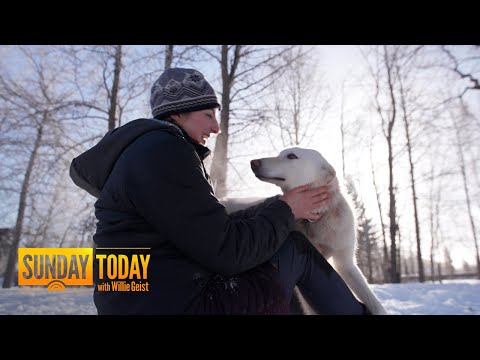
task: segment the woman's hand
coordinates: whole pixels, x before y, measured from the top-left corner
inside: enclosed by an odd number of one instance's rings
[[[321,208],[327,204],[329,197],[328,187],[325,186],[317,188],[309,189],[309,183],[292,189],[284,193],[279,199],[285,201],[291,208],[295,218],[295,220],[302,219],[307,219],[313,221],[317,220],[323,215],[311,213],[313,210]]]

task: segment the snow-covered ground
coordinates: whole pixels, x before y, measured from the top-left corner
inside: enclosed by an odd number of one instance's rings
[[[396,284],[372,285],[374,292],[390,314],[395,315],[480,315],[480,280],[446,280],[442,284],[436,283],[418,283]]]
[[[390,314],[395,315],[480,315],[480,280],[454,280],[441,283],[416,283],[372,285],[373,289]],[[97,315],[92,299],[92,289],[80,289],[76,291],[50,292],[19,288],[14,287],[9,289],[0,289],[0,314],[20,315],[25,314],[52,315]]]

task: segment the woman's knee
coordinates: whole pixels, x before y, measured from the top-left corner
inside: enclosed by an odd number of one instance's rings
[[[280,248],[271,258],[271,262],[277,270],[280,281],[289,299],[296,284],[303,275],[307,261],[307,256],[301,255],[306,251],[302,250],[307,248],[307,244],[304,242],[308,242],[304,235],[298,232],[291,232]]]

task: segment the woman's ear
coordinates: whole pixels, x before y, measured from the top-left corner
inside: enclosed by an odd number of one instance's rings
[[[180,118],[181,118],[179,114],[173,114],[169,116],[170,118],[176,122],[178,122]]]

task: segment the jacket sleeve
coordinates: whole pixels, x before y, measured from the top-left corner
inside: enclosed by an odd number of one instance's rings
[[[210,185],[204,176],[201,162],[193,147],[183,139],[169,135],[161,136],[149,133],[135,151],[129,153],[129,165],[131,169],[127,174],[126,190],[128,197],[141,216],[145,218],[155,229],[182,252],[212,271],[228,276],[250,269],[266,261],[278,250],[294,226],[294,218],[290,207],[283,201],[276,199],[263,207],[251,217],[230,217],[223,206],[214,195]]]
[[[259,213],[264,208],[270,204],[278,200],[278,199],[280,195],[275,195],[275,196],[268,198],[267,198],[262,202],[258,204],[249,207],[242,210],[239,210],[232,213],[230,215],[231,218],[247,218],[252,217]]]

